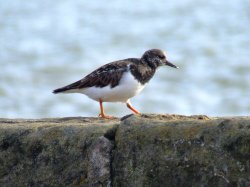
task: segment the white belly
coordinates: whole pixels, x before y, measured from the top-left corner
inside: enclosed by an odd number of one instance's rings
[[[99,87],[92,87],[83,89],[79,91],[79,92],[84,94],[94,100],[99,101],[100,99],[105,102],[127,102],[128,100],[141,92],[145,86],[141,84],[133,77],[131,73],[127,72],[125,72],[122,77],[119,83],[120,84],[113,88],[111,88],[110,85],[101,88]]]

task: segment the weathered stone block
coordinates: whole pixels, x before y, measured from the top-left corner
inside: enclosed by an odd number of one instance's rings
[[[94,118],[63,118],[34,120],[0,119],[0,186],[81,186],[85,187],[118,186],[144,187],[175,186],[223,186],[227,187],[234,186],[250,186],[250,117],[210,118],[202,116],[160,115],[147,115],[137,116],[131,115],[121,119],[105,120]]]

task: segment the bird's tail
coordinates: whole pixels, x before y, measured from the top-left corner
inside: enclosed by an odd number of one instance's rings
[[[68,85],[54,90],[53,92],[54,94],[61,93],[74,93],[79,89],[79,85],[81,82],[81,80],[78,81]]]
[[[64,92],[68,90],[67,88],[63,87],[61,88],[60,88],[53,90],[54,95],[55,94]]]

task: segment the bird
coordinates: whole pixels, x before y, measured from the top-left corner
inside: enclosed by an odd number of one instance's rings
[[[99,117],[107,119],[114,118],[111,116],[106,115],[103,106],[103,102],[118,102],[125,103],[130,110],[136,114],[140,114],[140,112],[133,107],[129,99],[139,94],[144,88],[150,80],[154,75],[157,69],[162,66],[169,66],[174,68],[178,68],[177,66],[167,60],[166,52],[160,49],[151,49],[144,52],[141,58],[129,58],[108,63],[98,68],[83,78],[73,83],[63,87],[54,90],[53,92],[54,94],[63,93],[79,93],[83,94],[87,96],[91,99],[99,102],[100,108],[100,112]]]

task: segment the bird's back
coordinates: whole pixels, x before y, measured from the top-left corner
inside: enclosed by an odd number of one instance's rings
[[[90,87],[99,87],[101,88],[110,85],[111,88],[115,87],[118,85],[121,78],[124,72],[129,71],[129,66],[138,63],[140,63],[140,59],[134,58],[128,58],[130,59],[126,59],[113,62],[104,65],[100,67],[80,80],[68,85],[61,88],[59,88],[53,91],[53,93],[62,93],[60,92],[70,93],[74,92],[79,89],[82,89]]]

